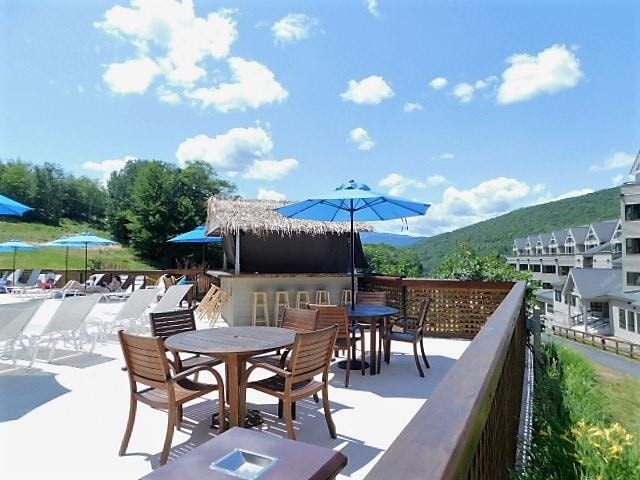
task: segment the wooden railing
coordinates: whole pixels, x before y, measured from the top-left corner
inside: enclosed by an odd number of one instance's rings
[[[632,358],[636,358],[640,356],[640,345],[626,341],[593,333],[585,332],[569,328],[553,325],[552,330],[554,334],[566,338],[606,350],[614,351],[617,354],[622,354],[627,355]]]
[[[358,289],[368,291],[387,291],[387,305],[400,309],[402,316],[417,316],[420,302],[425,297],[431,298],[427,336],[437,337],[473,339],[513,286],[513,282],[492,282],[445,280],[413,279],[390,277],[367,276],[359,278]]]
[[[385,480],[390,478],[453,479],[509,479],[515,463],[524,369],[525,344],[525,284],[520,282],[512,286],[499,305],[491,314],[463,354],[440,383],[431,397],[397,438],[367,476],[367,480]],[[456,288],[447,283],[446,296],[454,307],[460,305],[461,313],[452,318],[462,318],[463,312],[473,313],[474,321],[462,321],[462,326],[452,325],[451,334],[466,333],[466,326],[479,324],[469,305],[483,305],[483,312],[487,309],[483,295],[477,296],[482,289],[474,283],[470,296],[465,298],[463,285]],[[448,289],[457,290],[456,303],[450,300]],[[497,288],[489,288],[488,297],[494,299]],[[439,283],[431,292],[442,291],[445,287]],[[419,288],[429,290],[427,283]]]

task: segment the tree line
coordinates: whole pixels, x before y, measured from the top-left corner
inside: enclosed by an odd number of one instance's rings
[[[64,217],[93,227],[106,228],[114,239],[122,245],[131,247],[140,258],[159,267],[176,266],[177,259],[189,251],[180,247],[166,249],[166,242],[169,238],[194,228],[206,220],[206,200],[213,195],[232,195],[236,189],[235,185],[218,177],[213,168],[205,162],[192,162],[181,168],[174,164],[157,160],[131,159],[123,169],[112,173],[105,187],[95,180],[66,173],[60,166],[52,163],[37,165],[17,159],[0,161],[0,192],[35,209],[24,216],[24,220],[57,226]]]

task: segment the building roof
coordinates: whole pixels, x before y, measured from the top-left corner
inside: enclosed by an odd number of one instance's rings
[[[543,247],[547,248],[551,239],[551,233],[540,233],[538,236],[538,238],[541,242],[543,246]]]
[[[622,275],[619,269],[602,269],[580,268],[574,268],[570,270],[567,284],[573,281],[574,287],[583,299],[594,299],[609,296],[610,294],[622,291]]]
[[[554,290],[552,289],[540,289],[535,292],[535,297],[540,301],[547,303],[553,303],[554,301]]]
[[[515,245],[519,250],[524,250],[526,247],[526,238],[516,238],[514,239]]]
[[[283,201],[212,197],[208,199],[206,228],[208,235],[233,234],[238,230],[252,233],[257,236],[272,234],[279,234],[283,236],[306,234],[313,236],[331,234],[340,234],[350,232],[350,222],[329,222],[286,218],[274,210],[293,202]],[[373,227],[365,222],[354,222],[354,228],[356,232],[367,231],[373,231]]]
[[[640,305],[640,292],[624,292],[620,291],[618,292],[610,293],[610,297],[621,300],[630,302],[636,305]]]
[[[603,253],[601,254],[608,253],[613,253],[614,251],[613,246],[611,242],[607,241],[607,242],[594,247],[587,250],[580,255],[586,256],[590,256],[596,254]]]
[[[576,244],[584,244],[589,228],[588,226],[579,226],[577,227],[570,227],[569,229]]]
[[[562,230],[557,230],[552,232],[553,237],[555,238],[556,242],[559,246],[564,244],[567,236],[568,230],[566,229],[560,229]]]
[[[618,219],[614,219],[616,220],[611,220],[593,223],[592,227],[600,242],[607,242],[612,239],[619,221]]]

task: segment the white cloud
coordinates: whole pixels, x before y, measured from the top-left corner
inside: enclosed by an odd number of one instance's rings
[[[425,184],[414,179],[408,178],[396,173],[392,173],[379,181],[378,185],[382,187],[387,188],[390,195],[398,196],[403,194],[407,188],[426,188]]]
[[[366,104],[375,105],[386,99],[393,97],[394,93],[390,85],[380,76],[372,75],[360,81],[350,80],[348,84],[348,89],[344,92],[340,94],[343,100],[353,102],[359,104]]]
[[[506,60],[510,65],[502,74],[502,83],[499,87],[497,98],[499,103],[506,104],[528,100],[543,93],[551,94],[565,89],[574,88],[583,77],[583,73],[580,67],[580,61],[571,50],[564,45],[556,44],[534,55],[524,54],[514,54]]]
[[[248,108],[257,108],[265,104],[284,101],[288,96],[288,92],[276,81],[273,73],[264,65],[255,61],[248,61],[238,57],[232,57],[228,61],[232,75],[233,83],[222,83],[216,87],[200,88],[184,93],[187,97],[199,103],[203,108],[212,107],[221,112],[228,112],[234,110],[244,111]]]
[[[432,88],[436,90],[440,90],[446,87],[448,83],[447,79],[443,77],[436,77],[429,82],[429,86]]]
[[[456,157],[455,156],[453,153],[445,152],[446,153],[442,153],[439,157],[439,159],[444,160],[452,160]]]
[[[251,179],[276,180],[282,178],[298,166],[297,160],[290,158],[276,160],[272,158],[273,142],[269,134],[260,127],[250,127],[248,128],[234,128],[225,133],[212,138],[205,135],[198,135],[184,140],[178,147],[176,155],[179,165],[185,165],[188,161],[202,160],[211,164],[214,168],[228,172],[229,176],[234,176],[241,172],[244,178]]]
[[[286,200],[286,195],[282,193],[272,190],[261,188],[259,188],[257,198],[261,200]]]
[[[423,106],[419,103],[406,102],[403,108],[403,112],[410,113],[415,111],[419,111],[423,110]]]
[[[169,83],[189,86],[207,75],[201,64],[208,59],[220,59],[226,57],[237,38],[236,24],[232,17],[233,10],[223,9],[210,13],[205,17],[196,17],[192,0],[180,2],[176,0],[131,0],[131,7],[115,6],[105,12],[103,21],[94,23],[95,27],[120,39],[129,41],[135,48],[138,56],[148,56],[152,51],[158,53],[154,61],[162,67],[165,78]]]
[[[245,178],[259,180],[277,180],[284,177],[293,170],[297,168],[299,164],[297,160],[292,158],[288,158],[281,160],[256,160],[249,167],[243,176]]]
[[[283,44],[296,42],[307,38],[312,34],[313,30],[318,24],[318,20],[303,14],[297,14],[291,13],[274,23],[271,29],[274,36],[274,42],[278,44]]]
[[[102,77],[105,82],[114,93],[125,94],[140,94],[145,93],[149,86],[160,71],[159,67],[154,61],[147,57],[142,57],[134,59],[128,60],[122,63],[111,63]]]
[[[369,13],[375,17],[379,17],[380,13],[378,7],[378,1],[376,0],[364,0],[364,4],[365,4]]]
[[[629,153],[621,152],[615,152],[607,158],[604,161],[602,165],[592,165],[589,167],[589,171],[594,172],[606,170],[612,170],[624,167],[630,166],[634,163],[635,157]]]
[[[110,159],[97,162],[89,161],[83,163],[81,168],[91,171],[97,172],[102,174],[101,183],[106,186],[112,172],[116,172],[124,168],[127,162],[132,160],[136,160],[136,157],[132,156],[125,156],[124,158],[118,159]]]
[[[359,150],[371,150],[375,146],[375,142],[364,128],[358,127],[351,130],[349,134],[349,139],[351,142],[356,144]]]
[[[588,194],[593,192],[593,190],[589,188],[585,188],[579,189],[572,190],[562,193],[558,195],[553,195],[547,192],[539,198],[533,203],[539,204],[552,202],[568,198],[571,198]]]
[[[498,80],[496,76],[491,76],[481,80],[477,80],[473,85],[475,90],[482,90],[487,88],[496,83]]]
[[[443,185],[449,183],[448,179],[442,175],[438,174],[427,177],[427,184],[429,185],[436,186]]]
[[[474,88],[470,83],[463,82],[456,85],[453,90],[452,93],[455,97],[459,99],[461,103],[466,103],[470,102],[473,98],[474,92]]]
[[[612,184],[615,185],[619,185],[623,183],[625,178],[626,177],[622,174],[619,174],[612,177]]]
[[[170,89],[165,86],[160,86],[157,90],[158,99],[162,102],[173,105],[179,104],[181,101],[181,96],[176,92]]]

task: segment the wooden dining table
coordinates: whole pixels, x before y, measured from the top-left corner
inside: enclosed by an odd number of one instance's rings
[[[183,352],[210,356],[221,360],[225,363],[227,374],[227,388],[229,408],[229,420],[230,426],[243,426],[246,410],[246,361],[253,356],[293,345],[295,338],[295,331],[279,327],[251,326],[237,326],[235,327],[204,329],[189,331],[173,335],[165,340],[165,347],[173,352]]]
[[[370,326],[370,347],[369,362],[370,374],[373,375],[380,372],[380,363],[381,351],[378,355],[377,348],[377,334],[382,335],[383,333],[382,329],[384,324],[383,319],[388,316],[397,314],[399,310],[393,307],[365,304],[355,304],[354,308],[349,307],[347,311],[350,320]],[[359,368],[354,366],[352,362],[352,368]],[[380,327],[380,332],[377,331]]]

